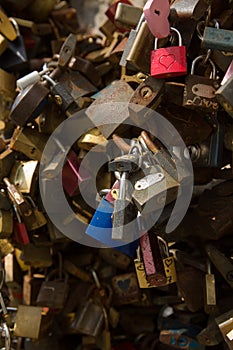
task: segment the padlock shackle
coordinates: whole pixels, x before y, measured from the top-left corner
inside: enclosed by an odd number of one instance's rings
[[[45,279],[45,282],[47,282],[52,278],[55,276],[58,276],[60,281],[60,271],[59,269],[55,269],[48,273]],[[65,277],[64,280],[66,284],[68,283],[68,279],[69,277],[67,272],[63,270],[62,269],[62,273],[64,276]]]
[[[145,20],[145,16],[143,12],[142,14],[135,29],[136,32],[138,32],[142,24]]]
[[[178,46],[182,46],[182,37],[180,33],[176,28],[172,27],[170,27],[170,31],[174,31],[178,36]],[[158,40],[158,38],[155,38],[154,50],[158,49],[157,48]],[[171,33],[170,34],[171,36]]]
[[[204,55],[203,55],[196,57],[192,62],[191,69],[191,73],[189,74],[194,75],[195,66],[198,61],[203,60],[206,56]],[[208,60],[212,67],[212,79],[216,79],[216,68],[214,62],[209,58]]]

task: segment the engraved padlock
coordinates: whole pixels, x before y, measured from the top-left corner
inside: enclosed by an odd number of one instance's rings
[[[196,63],[202,60],[207,56],[202,55],[195,58],[192,63],[191,70],[191,74],[187,76],[185,83],[183,102],[183,106],[189,108],[193,108],[200,109],[204,111],[211,112],[217,111],[219,107],[215,94],[218,87],[218,84],[216,78],[216,68],[213,61],[209,58],[207,62],[211,65],[212,69],[211,77],[207,77],[198,75],[195,75],[195,71]]]
[[[175,28],[171,27],[171,31],[175,32],[178,36],[179,42],[179,46],[173,46],[162,48],[157,49],[158,40],[156,37],[155,42],[155,49],[151,53],[151,67],[150,74],[155,78],[164,78],[175,77],[179,76],[186,75],[187,71],[186,58],[186,46],[182,45],[182,38],[180,32]]]

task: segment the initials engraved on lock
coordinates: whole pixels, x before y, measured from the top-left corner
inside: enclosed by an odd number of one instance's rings
[[[199,96],[195,96],[193,100],[189,99],[188,101],[187,99],[187,105],[192,106],[196,106],[208,108],[212,108],[214,110],[218,110],[218,103],[210,100],[204,99],[206,98],[202,98]]]
[[[175,55],[171,54],[167,54],[169,55],[162,55],[159,60],[159,63],[167,69],[168,69],[174,64],[175,60]]]
[[[200,84],[197,84],[193,85],[192,90],[193,94],[198,96],[210,99],[215,97],[215,91],[216,91],[214,87],[209,85],[198,83]]]

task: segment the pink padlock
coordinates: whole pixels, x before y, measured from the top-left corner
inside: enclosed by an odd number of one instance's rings
[[[157,78],[166,78],[180,76],[187,74],[186,53],[186,47],[182,45],[182,38],[180,32],[175,28],[171,27],[171,31],[177,33],[179,40],[179,46],[173,46],[162,48],[157,49],[157,45],[158,39],[155,39],[155,49],[151,53],[151,68],[150,72],[152,77]]]
[[[169,0],[148,0],[145,5],[143,9],[144,15],[148,26],[152,34],[157,38],[163,38],[168,36],[170,31],[170,25],[168,19],[168,18],[170,11],[170,7]]]

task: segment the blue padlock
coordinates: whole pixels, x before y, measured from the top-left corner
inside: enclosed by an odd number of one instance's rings
[[[87,228],[85,233],[96,240],[101,242],[108,247],[113,247],[126,254],[133,257],[135,255],[136,249],[138,245],[137,237],[137,233],[135,231],[135,241],[126,244],[119,247],[119,242],[115,240],[112,240],[112,217],[114,209],[113,205],[104,198],[102,198],[96,211],[93,216],[91,221]]]

